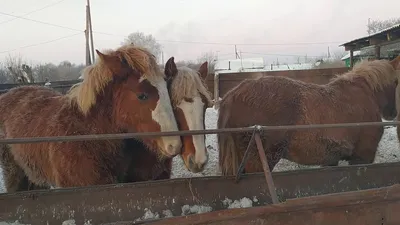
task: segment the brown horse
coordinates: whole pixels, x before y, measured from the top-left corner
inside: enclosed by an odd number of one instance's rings
[[[67,95],[63,95],[49,88],[36,86],[29,86],[14,88],[0,97],[0,121],[5,137],[10,138],[71,135],[131,132],[146,132],[177,131],[177,124],[173,112],[164,75],[160,70],[153,55],[143,48],[126,45],[104,54],[96,50],[100,60],[84,70],[84,79],[82,83],[73,87]],[[63,187],[82,186],[114,183],[118,183],[118,176],[124,173],[129,165],[121,150],[124,145],[122,140],[108,140],[104,141],[89,141],[15,144],[11,145],[9,150],[15,162],[33,183],[37,185]],[[159,137],[155,138],[141,138],[142,143],[151,151],[165,157],[172,157],[178,154],[181,150],[182,143],[179,137]]]
[[[226,94],[221,102],[218,123],[218,128],[239,127],[245,127],[255,125],[264,125],[269,126],[344,123],[361,122],[382,122],[381,115],[389,121],[396,116],[395,93],[398,80],[396,68],[400,60],[391,61],[384,60],[366,61],[358,64],[350,71],[331,80],[328,84],[320,85],[304,82],[283,77],[268,76],[253,80],[245,80]],[[383,132],[383,127],[365,127],[357,128],[294,130],[266,132],[262,134],[263,143],[271,171],[282,157],[300,164],[330,166],[337,165],[340,160],[348,160],[350,164],[372,163],[375,157],[375,153]],[[219,144],[219,165],[223,175],[235,175],[249,141],[250,134],[218,134]],[[253,149],[245,168],[245,173],[259,172],[263,171],[257,151]]]
[[[180,130],[201,130],[205,128],[204,123],[205,109],[212,106],[212,100],[204,82],[208,73],[208,63],[206,62],[201,65],[198,72],[186,67],[177,68],[172,56],[167,62],[165,66],[165,72],[167,80],[167,85],[172,102],[175,116]],[[156,154],[149,150],[141,141],[134,139],[124,139],[123,155],[125,159],[131,159],[127,173],[118,174],[120,178],[117,182],[131,182],[166,179],[170,179],[172,166],[172,158],[166,158]],[[48,189],[49,187],[35,185],[29,182],[23,172],[15,162],[11,154],[8,149],[9,145],[4,145],[1,150],[0,163],[3,167],[6,186],[8,192],[23,191],[38,189]],[[186,136],[182,137],[184,141],[181,156],[188,170],[194,172],[200,172],[204,167],[207,161],[204,135],[197,135],[195,136]],[[187,103],[192,103],[192,106],[186,108],[190,110],[182,110]]]
[[[168,88],[179,130],[205,130],[205,112],[208,107],[212,107],[211,95],[208,91],[204,82],[208,73],[208,62],[202,64],[197,72],[187,67],[181,67],[177,68],[172,56],[167,62],[165,66],[165,74],[168,79]],[[132,160],[131,165],[123,182],[131,182],[166,179],[170,179],[172,166],[172,158],[163,159],[151,152],[146,150],[145,146],[142,146],[141,143],[133,139],[127,139],[126,142],[125,152],[131,155]],[[194,135],[192,136],[182,136],[183,142],[183,148],[180,154],[188,170],[195,173],[202,171],[208,159],[205,144],[205,135]],[[129,148],[137,149],[142,148],[142,151],[130,151]]]

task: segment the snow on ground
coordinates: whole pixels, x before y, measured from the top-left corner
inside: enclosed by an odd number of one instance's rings
[[[173,163],[172,178],[192,177],[209,176],[219,175],[217,170],[218,166],[218,151],[217,138],[216,134],[206,135],[206,144],[208,151],[209,160],[205,167],[204,171],[200,173],[193,173],[188,171],[180,157],[175,157]],[[394,162],[399,161],[400,154],[399,145],[397,138],[397,134],[396,127],[385,127],[384,133],[379,145],[374,163]],[[318,166],[310,166],[300,165],[284,159],[283,159],[274,167],[274,172],[281,171],[294,170],[320,167]],[[206,129],[216,129],[217,125],[218,111],[213,108],[208,108],[206,112]],[[0,168],[0,192],[4,192],[2,172]],[[344,160],[340,165],[349,165]]]

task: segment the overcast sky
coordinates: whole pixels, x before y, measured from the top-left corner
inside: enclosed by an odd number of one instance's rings
[[[163,46],[165,59],[173,56],[178,60],[196,59],[202,52],[213,51],[218,53],[220,59],[234,58],[234,43],[244,57],[265,57],[270,63],[278,57],[280,62],[287,60],[292,61],[298,56],[319,56],[328,52],[328,45],[333,53],[344,49],[338,44],[366,35],[366,27],[368,19],[386,19],[399,16],[400,0],[383,0],[384,4],[378,4],[376,0],[226,0],[91,0],[91,8],[95,47],[96,49],[113,48],[118,47],[127,34],[138,31],[154,35]],[[64,60],[68,60],[74,63],[85,63],[85,39],[83,31],[85,27],[85,0],[0,0],[0,61],[9,54],[22,56],[33,63],[46,62],[57,63]],[[23,17],[29,19],[62,26],[58,27],[4,15],[4,13]],[[298,43],[323,43],[302,45]],[[38,10],[51,4],[55,4],[42,10]],[[183,43],[186,42],[203,42],[201,43]],[[34,10],[38,11],[25,16]]]

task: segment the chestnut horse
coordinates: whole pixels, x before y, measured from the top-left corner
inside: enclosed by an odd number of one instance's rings
[[[212,106],[212,100],[204,82],[208,73],[208,63],[206,62],[201,65],[198,72],[186,67],[177,68],[172,56],[167,62],[165,66],[165,73],[167,80],[167,85],[172,102],[174,113],[178,123],[179,130],[200,130],[205,129],[204,117],[206,108]],[[124,157],[131,160],[127,171],[118,175],[121,179],[117,182],[132,182],[165,179],[169,179],[171,175],[172,165],[172,158],[166,158],[153,153],[141,141],[134,139],[126,139],[124,142],[123,153]],[[9,192],[33,190],[34,189],[48,189],[49,187],[35,185],[29,182],[23,172],[14,161],[8,149],[8,144],[1,147],[0,163],[3,168],[6,188]],[[188,170],[192,172],[198,172],[202,171],[207,161],[207,157],[205,143],[205,135],[183,136],[183,148],[180,154]],[[73,86],[81,85],[79,83]]]
[[[221,102],[218,121],[218,128],[245,127],[255,125],[275,126],[280,125],[297,125],[366,122],[382,122],[381,115],[388,120],[392,120],[396,115],[395,92],[398,80],[396,68],[400,60],[396,59],[390,62],[386,60],[365,61],[358,64],[350,71],[334,78],[327,84],[323,85],[313,84],[291,79],[286,77],[270,76],[263,77],[256,80],[245,80],[226,94]],[[335,166],[341,160],[347,160],[351,164],[357,164],[372,163],[384,129],[383,127],[360,127],[356,128],[314,129],[306,130],[283,130],[268,132],[264,132],[261,136],[271,171],[282,157],[299,164],[310,165]],[[251,135],[247,133],[231,134],[218,134],[219,148],[219,166],[223,175],[235,175],[238,169],[238,165],[242,159]],[[246,173],[260,172],[264,171],[254,145],[245,168]]]
[[[125,45],[114,51],[109,51],[105,54],[96,50],[99,58],[95,64],[88,67],[84,70],[84,81],[79,85],[75,85],[65,96],[47,87],[35,86],[29,86],[14,88],[0,96],[0,124],[6,138],[13,138],[93,134],[131,132],[145,132],[178,131],[177,124],[173,112],[164,75],[156,64],[155,57],[146,50],[130,45]],[[9,151],[16,163],[31,182],[38,186],[71,187],[114,183],[118,183],[118,175],[123,174],[129,165],[121,150],[124,145],[122,140],[87,141],[17,144],[10,145]],[[173,157],[181,151],[182,143],[179,136],[169,137],[141,138],[142,143],[151,151],[165,157]]]
[[[205,130],[205,112],[208,107],[212,107],[212,103],[211,96],[204,82],[208,73],[207,62],[203,63],[197,72],[187,67],[177,67],[174,61],[174,57],[170,57],[165,66],[165,74],[167,78],[168,87],[174,112],[178,125],[179,130],[183,131],[188,130]],[[162,159],[151,152],[147,151],[144,146],[141,147],[141,143],[133,139],[127,139],[126,142],[125,152],[131,155],[132,160],[131,165],[123,182],[131,182],[166,179],[170,179],[172,166],[172,158]],[[201,172],[208,161],[205,143],[205,135],[194,135],[192,136],[182,136],[183,142],[183,147],[181,156],[187,169],[193,173]],[[129,151],[130,148],[143,148],[143,151]]]

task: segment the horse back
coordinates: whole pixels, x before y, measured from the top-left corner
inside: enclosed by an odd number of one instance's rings
[[[301,107],[300,94],[302,83],[296,81],[292,82],[288,79],[281,77],[266,76],[255,80],[245,80],[225,95],[221,101],[220,107],[220,111],[230,112],[226,127],[234,127],[258,125],[288,125],[294,123]]]

